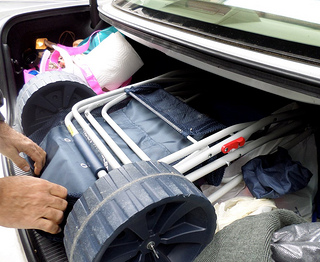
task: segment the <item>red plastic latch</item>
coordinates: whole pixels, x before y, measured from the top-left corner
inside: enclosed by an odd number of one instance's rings
[[[226,154],[227,153],[231,151],[233,149],[237,149],[239,147],[244,145],[245,143],[245,138],[241,137],[238,138],[232,141],[227,143],[221,147],[221,152]]]

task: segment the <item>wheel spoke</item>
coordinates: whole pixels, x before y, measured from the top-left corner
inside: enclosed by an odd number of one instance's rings
[[[156,208],[150,211],[146,214],[144,218],[140,219],[136,222],[130,225],[130,230],[134,232],[138,236],[142,239],[144,239],[148,238],[150,234],[150,230],[154,230],[155,226],[157,225],[158,221],[162,216],[162,214],[166,206],[167,205],[163,205],[161,206]]]
[[[146,262],[147,261],[144,254],[140,253],[141,254],[138,254],[132,262]]]
[[[205,228],[195,225],[188,223],[182,223],[172,228],[163,235],[161,236],[161,240],[160,242],[164,244],[170,244],[189,243],[202,243],[204,239],[206,239],[207,232]]]
[[[161,225],[161,229],[160,227],[159,233],[162,234],[166,233],[169,229],[183,217],[195,208],[195,206],[189,202],[183,202],[182,204],[181,202],[178,206],[174,206],[170,212],[167,211],[166,213],[170,215],[167,217],[163,216],[161,219],[162,224]]]
[[[158,253],[159,259],[154,258],[154,261],[157,262],[169,262],[171,261],[166,254],[160,251],[158,251]]]
[[[68,88],[64,88],[63,93],[63,99],[62,106],[65,108],[69,106],[70,104],[70,102],[76,89],[75,86],[69,85]]]
[[[35,105],[39,107],[52,113],[57,113],[58,111],[57,107],[52,104],[48,99],[39,94],[36,101],[34,101],[34,105]]]
[[[166,207],[165,203],[164,205],[161,205],[161,206],[154,209],[148,213],[147,212],[146,219],[148,222],[148,228],[154,230],[158,223],[160,219],[163,215],[163,213]]]
[[[139,250],[138,249],[139,244],[138,241],[129,243],[125,241],[116,244],[112,243],[109,247],[107,251],[104,255],[103,258],[107,260],[105,261],[116,262],[121,262],[126,261],[134,257],[138,254]]]
[[[138,247],[141,242],[141,238],[140,240],[137,235],[129,229],[125,229],[116,237],[110,245],[109,247],[114,248],[127,248],[127,246],[130,247]]]
[[[141,239],[145,239],[149,237],[149,233],[146,219],[141,219],[136,222],[131,224],[129,229],[134,233]]]

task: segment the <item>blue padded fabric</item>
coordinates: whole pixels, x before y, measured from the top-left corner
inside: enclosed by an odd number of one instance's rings
[[[216,132],[221,130],[225,128],[225,126],[213,119],[208,117],[189,106],[174,96],[171,95],[163,89],[160,85],[156,84],[150,84],[130,88],[125,91],[129,94],[132,94],[136,96],[148,105],[158,112],[166,119],[175,126],[177,126],[180,132],[185,136],[194,136],[197,138],[201,138],[207,134]]]

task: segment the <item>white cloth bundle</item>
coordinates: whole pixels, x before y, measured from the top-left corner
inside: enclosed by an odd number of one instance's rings
[[[237,220],[245,217],[250,215],[254,215],[266,212],[269,212],[277,208],[273,200],[265,199],[257,199],[250,197],[237,197],[226,201],[219,204],[218,203],[214,205],[216,211],[217,217],[217,225],[216,232],[222,229],[226,226]]]
[[[113,90],[121,86],[121,84],[127,80],[137,71],[143,66],[143,62],[140,57],[126,39],[122,36],[120,32],[115,32],[117,33],[113,33],[104,40],[95,48],[87,55],[81,57],[81,64],[86,64],[93,74],[97,80],[102,89]]]

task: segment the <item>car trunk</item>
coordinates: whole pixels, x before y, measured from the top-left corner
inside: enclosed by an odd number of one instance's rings
[[[133,75],[132,83],[136,83],[162,74],[174,70],[198,72],[198,81],[191,88],[190,92],[197,91],[202,95],[190,103],[192,107],[204,114],[214,118],[228,126],[236,123],[256,120],[268,115],[283,106],[293,102],[289,99],[265,92],[202,70],[172,58],[158,50],[147,47],[127,37],[127,39],[145,64],[138,72]],[[46,38],[53,42],[59,42],[65,45],[72,45],[73,40],[69,32],[73,33],[75,39],[83,39],[90,35],[93,31],[111,26],[105,22],[101,21],[92,29],[90,13],[88,7],[72,7],[51,12],[47,11],[23,15],[13,18],[8,22],[3,30],[2,38],[6,75],[7,88],[5,93],[10,105],[8,119],[14,126],[15,108],[15,100],[24,83],[23,70],[31,67],[36,55],[35,42],[37,38]],[[34,230],[18,230],[29,261],[67,261],[63,243],[51,241]],[[15,167],[6,171],[10,175],[19,175],[23,173]],[[318,112],[318,106],[308,105],[314,113]],[[310,118],[313,123],[317,120]],[[176,47],[172,46],[172,51]]]
[[[17,17],[8,23],[3,31],[4,56],[6,63],[6,69],[12,69],[7,72],[7,79],[9,96],[11,99],[11,110],[14,110],[15,99],[19,91],[24,85],[23,69],[27,69],[32,68],[33,62],[40,62],[35,59],[39,51],[35,50],[35,41],[39,38],[46,38],[53,42],[71,46],[74,39],[83,39],[89,36],[93,31],[109,27],[110,25],[101,20],[95,28],[91,28],[90,12],[81,6],[80,11],[75,8],[63,9],[59,15],[50,16],[50,13],[41,12]],[[228,100],[229,98],[225,97],[224,90],[231,89],[226,92],[231,99],[239,98],[237,103],[246,104],[249,99],[250,104],[258,104],[262,103],[255,98],[261,94],[265,95],[269,101],[286,101],[286,99],[282,99],[277,96],[262,92],[248,86],[211,74],[192,66],[172,58],[155,49],[148,48],[141,44],[127,37],[127,39],[142,59],[145,65],[133,76],[133,82],[139,82],[162,74],[174,70],[199,70],[203,78],[199,80],[207,79],[206,85],[198,86],[194,89],[201,89],[209,94],[208,99],[211,100],[218,96]],[[208,107],[205,113],[210,114],[211,109]],[[267,106],[273,103],[266,103],[262,108]],[[172,49],[176,48],[172,45]],[[205,105],[213,103],[209,102]]]

